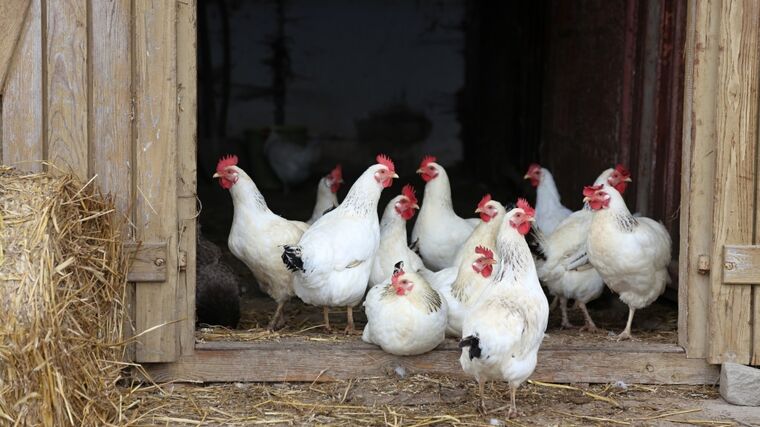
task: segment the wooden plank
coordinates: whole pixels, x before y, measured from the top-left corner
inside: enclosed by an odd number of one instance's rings
[[[2,163],[15,166],[25,170],[36,172],[41,171],[44,150],[43,141],[43,124],[42,43],[41,16],[41,0],[32,0],[20,39],[16,48],[17,52],[8,74],[2,99],[2,157]]]
[[[294,346],[277,343],[237,343],[231,348],[208,348],[198,347],[192,356],[182,357],[178,363],[144,365],[150,376],[157,382],[172,381],[203,382],[232,381],[236,382],[329,381],[392,375],[397,367],[403,367],[408,374],[417,373],[440,374],[458,377],[467,377],[459,365],[460,350],[450,345],[419,356],[405,357],[394,356],[384,352],[377,347],[355,343],[325,343],[309,342]],[[567,348],[542,349],[538,356],[538,366],[531,379],[563,383],[574,382],[605,383],[623,381],[627,383],[690,384],[712,384],[718,379],[718,367],[707,364],[704,359],[686,359],[684,352],[616,351],[612,345],[608,350],[579,350]]]
[[[760,283],[760,246],[746,245],[726,245],[724,248],[723,261],[723,282],[726,284],[756,284]]]
[[[87,161],[88,135],[88,111],[87,24],[87,0],[58,0],[46,2],[46,59],[47,111],[46,115],[47,139],[47,158],[57,169],[75,174],[82,180],[86,180],[88,171]]]
[[[88,162],[90,175],[98,175],[98,184],[101,190],[112,193],[117,210],[132,220],[132,150],[133,146],[132,121],[132,102],[131,85],[132,81],[131,20],[131,0],[90,1],[89,56],[90,65],[89,86],[90,100],[88,133],[89,137]],[[124,327],[127,336],[132,336],[134,332],[135,284],[129,281],[125,295],[127,316]],[[126,241],[132,240],[133,229],[130,224],[125,224],[121,234]],[[135,347],[132,343],[127,349],[126,359],[131,362],[135,357]]]
[[[712,363],[734,362],[745,364],[750,363],[752,308],[752,288],[747,286],[724,286],[721,275],[723,244],[751,244],[753,240],[756,154],[758,118],[758,81],[760,77],[760,2],[723,2],[721,8],[719,44],[720,56],[718,75],[716,122],[716,161],[714,219],[714,240],[712,254],[711,296],[709,329],[710,333],[708,360]]]
[[[711,256],[712,247],[713,202],[715,175],[716,106],[715,99],[717,91],[720,17],[721,2],[714,0],[691,0],[688,5],[686,59],[684,89],[684,107],[681,219],[679,270],[679,343],[685,347],[688,357],[703,358],[707,357],[708,305],[711,297],[710,277],[699,270],[699,259]]]
[[[6,0],[0,3],[0,94],[3,94],[4,83],[13,57],[20,38],[25,19],[30,4],[30,0]]]
[[[178,119],[177,147],[178,157],[178,209],[180,232],[180,248],[185,254],[185,264],[179,275],[178,296],[178,317],[184,319],[180,324],[180,343],[182,356],[193,354],[195,343],[194,335],[195,329],[196,238],[197,200],[196,190],[197,186],[196,158],[197,130],[197,87],[196,0],[177,1],[177,53]]]
[[[129,242],[124,244],[124,251],[129,260],[129,267],[127,277],[128,282],[164,282],[168,279],[167,268],[167,243],[141,243]]]
[[[168,280],[160,285],[140,282],[136,283],[136,328],[138,333],[159,325],[165,325],[138,338],[136,360],[142,362],[165,362],[177,360],[179,353],[177,301],[178,272],[177,263],[178,230],[177,217],[177,139],[176,6],[174,2],[144,0],[136,0],[133,5],[134,15],[134,71],[133,79],[135,99],[135,216],[134,220],[138,239],[167,241],[166,271]]]

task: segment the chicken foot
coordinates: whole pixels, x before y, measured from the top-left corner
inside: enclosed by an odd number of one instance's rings
[[[354,335],[358,333],[359,332],[355,330],[353,318],[353,307],[348,306],[346,316],[347,314],[347,325],[344,331],[346,335]]]
[[[515,385],[510,384],[510,390],[511,404],[507,415],[507,419],[515,417],[520,417],[524,415],[517,410],[516,401],[516,393],[518,386],[513,386]]]
[[[564,297],[559,297],[561,313],[562,317],[561,327],[566,329],[576,328],[576,326],[570,323],[567,312],[567,305],[568,299]]]
[[[629,314],[626,326],[623,332],[620,333],[616,338],[617,341],[626,340],[632,339],[631,330],[632,321],[635,313],[635,309],[629,306]]]
[[[278,302],[277,308],[270,321],[267,328],[269,331],[273,331],[281,329],[285,325],[284,312],[284,307],[286,302]]]
[[[323,318],[324,328],[327,333],[332,332],[332,328],[330,327],[329,312],[329,307],[325,306],[323,308]]]
[[[585,303],[576,300],[576,305],[582,312],[584,316],[585,322],[584,326],[580,327],[580,331],[598,332],[600,330],[596,326],[589,314]]]

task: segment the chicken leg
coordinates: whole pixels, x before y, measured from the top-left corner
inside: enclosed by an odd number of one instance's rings
[[[516,396],[517,386],[510,384],[510,388],[511,404],[507,415],[507,419],[509,419],[513,417],[518,417],[522,415],[518,411],[516,405]]]
[[[268,325],[267,329],[270,331],[274,331],[280,329],[284,326],[285,321],[284,320],[284,311],[285,301],[278,303],[276,310],[271,319]]]
[[[549,309],[550,313],[554,311],[557,307],[559,302],[559,297],[555,295],[549,307]]]
[[[585,303],[578,301],[575,303],[582,312],[584,316],[585,322],[584,326],[580,328],[580,332],[581,331],[597,332],[599,330],[596,326],[589,314]]]
[[[330,326],[329,315],[329,307],[325,306],[324,305],[323,310],[324,328],[327,333],[332,332],[332,330]]]
[[[481,380],[478,380],[479,394],[479,402],[478,406],[479,412],[480,410],[482,414],[487,414],[487,409],[485,403],[484,388],[485,382]]]
[[[620,333],[616,338],[617,341],[632,339],[631,330],[632,321],[634,316],[635,309],[629,306],[629,314],[626,326],[623,332]]]
[[[353,308],[349,306],[347,308],[347,325],[345,329],[345,334],[348,335],[352,335],[356,333],[356,331],[354,327],[353,314]]]
[[[567,298],[559,296],[562,319],[561,326],[563,328],[571,329],[576,327],[569,322],[567,311]]]

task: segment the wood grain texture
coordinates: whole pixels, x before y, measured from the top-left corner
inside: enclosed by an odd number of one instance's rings
[[[758,84],[760,77],[760,2],[746,1],[727,1],[721,3],[721,18],[719,38],[719,55],[716,121],[716,161],[714,219],[714,244],[712,252],[711,298],[709,327],[710,335],[708,360],[713,363],[733,362],[746,364],[750,362],[752,331],[752,288],[748,286],[725,286],[721,277],[723,245],[752,244],[754,226],[755,170],[757,162]]]
[[[407,373],[433,373],[467,378],[459,363],[460,351],[452,341],[433,351],[419,356],[405,357],[394,356],[384,352],[377,347],[362,343],[277,342],[273,343],[217,343],[199,344],[193,356],[182,357],[178,363],[145,365],[153,379],[160,382],[167,381],[209,382],[218,381],[263,381],[268,382],[291,381],[328,381],[393,375],[396,367],[403,367]],[[606,383],[620,381],[631,383],[693,384],[713,383],[718,378],[718,369],[701,359],[687,359],[681,348],[670,344],[663,353],[661,345],[653,349],[642,343],[624,349],[608,342],[605,348],[597,349],[562,347],[549,347],[540,349],[537,370],[531,378],[539,380],[564,383],[575,382]]]
[[[86,181],[88,170],[88,102],[87,83],[88,79],[87,58],[87,0],[57,0],[46,2],[47,10],[46,35],[46,51],[47,113],[47,160],[56,166],[51,171],[58,169],[71,173]]]
[[[41,0],[32,0],[16,50],[16,56],[9,70],[2,99],[2,163],[18,167],[23,170],[36,172],[41,171],[44,152],[43,123],[42,44],[41,9]]]
[[[164,243],[139,243],[129,242],[124,244],[124,250],[130,261],[128,270],[127,279],[130,282],[165,282],[168,277],[166,264],[167,252],[167,245]]]
[[[177,360],[179,353],[178,325],[174,323],[178,318],[177,295],[178,278],[177,257],[178,236],[177,217],[177,144],[176,3],[165,1],[135,0],[134,5],[134,73],[136,124],[135,163],[135,223],[138,239],[146,242],[163,241],[167,242],[167,281],[161,284],[136,283],[136,328],[138,333],[158,325],[163,326],[138,338],[136,360],[142,362],[165,362]]]
[[[3,92],[4,84],[11,61],[14,56],[18,42],[24,25],[25,17],[29,8],[30,0],[4,0],[0,5],[0,96]]]
[[[719,45],[720,15],[721,2],[714,0],[691,0],[688,5],[686,58],[684,88],[684,108],[681,218],[681,232],[679,268],[679,343],[685,347],[688,357],[703,358],[707,357],[708,305],[711,297],[710,276],[698,273],[699,256],[711,256],[713,243],[712,234],[715,172],[716,106],[715,99],[717,90]]]
[[[724,284],[737,284],[750,285],[760,283],[760,246],[754,245],[744,245],[740,246],[732,245],[727,245],[724,247],[723,266],[723,280]]]
[[[178,317],[184,320],[179,324],[181,355],[190,355],[194,353],[196,263],[197,175],[196,171],[197,129],[197,83],[196,4],[195,0],[177,1],[177,49],[178,123],[177,139],[178,165],[178,209],[180,233],[180,249],[185,252],[185,268],[180,271],[178,281]]]

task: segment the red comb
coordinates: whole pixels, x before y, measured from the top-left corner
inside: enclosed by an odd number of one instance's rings
[[[420,167],[421,168],[422,168],[426,167],[429,163],[438,161],[436,160],[438,159],[434,156],[428,155],[424,157],[423,158]]]
[[[387,156],[383,154],[378,154],[376,157],[376,162],[385,166],[393,173],[395,173],[395,167],[393,161]]]
[[[415,204],[419,203],[418,202],[415,192],[414,187],[410,184],[406,184],[402,189],[402,195],[409,199],[410,203]]]
[[[394,267],[394,269],[391,280],[392,284],[396,284],[398,280],[398,278],[404,274],[405,274],[404,270],[403,269],[403,262],[398,262]]]
[[[487,258],[493,259],[493,254],[492,250],[482,246],[478,246],[474,249],[476,253],[482,255]]]
[[[342,180],[342,168],[341,164],[337,164],[333,170],[328,174],[330,175],[332,179],[337,181]]]
[[[583,190],[583,193],[584,197],[592,197],[596,192],[597,191],[602,189],[603,187],[602,183],[601,185],[591,186],[585,186]]]
[[[620,164],[618,164],[617,166],[616,164],[615,170],[625,177],[630,177],[630,172],[624,165]]]
[[[217,165],[217,172],[221,172],[222,171],[226,168],[230,166],[234,166],[238,164],[238,157],[235,155],[228,155],[227,157],[223,156],[219,161]]]
[[[477,207],[480,209],[484,208],[485,205],[492,200],[492,196],[489,194],[485,194],[478,204]]]
[[[526,215],[533,216],[535,215],[535,211],[530,205],[527,201],[527,200],[523,198],[519,198],[516,205],[526,213]]]

